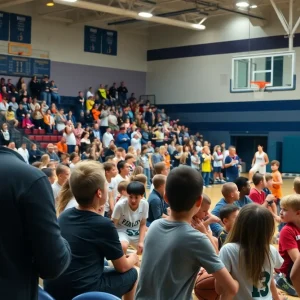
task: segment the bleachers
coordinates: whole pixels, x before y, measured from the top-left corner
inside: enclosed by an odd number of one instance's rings
[[[45,149],[49,143],[51,143],[55,144],[61,140],[61,136],[57,130],[54,130],[52,134],[46,134],[44,129],[25,129],[24,132],[32,142],[39,144],[41,149]]]

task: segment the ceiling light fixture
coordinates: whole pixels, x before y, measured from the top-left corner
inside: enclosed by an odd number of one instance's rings
[[[257,8],[259,6],[255,5],[251,5],[250,8],[253,9]]]
[[[148,12],[147,12],[140,12],[137,14],[141,17],[146,18],[150,18],[154,16],[150,13]]]
[[[245,8],[249,7],[249,2],[247,1],[237,1],[236,4],[236,6],[241,8]]]
[[[46,4],[46,6],[51,7],[55,6],[54,5],[54,2],[52,1],[48,1]]]
[[[194,28],[201,30],[205,30],[206,28],[206,26],[201,24],[192,24],[191,26]]]

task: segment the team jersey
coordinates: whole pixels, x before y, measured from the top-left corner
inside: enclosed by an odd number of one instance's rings
[[[283,195],[282,192],[282,186],[277,184],[273,184],[271,189],[272,193],[277,199],[281,199]],[[281,178],[281,174],[278,170],[274,172],[272,172],[272,179],[274,182],[278,182],[278,178]]]
[[[234,279],[238,281],[239,285],[239,289],[238,294],[233,298],[236,299],[251,300],[255,299],[260,300],[272,300],[272,295],[270,287],[273,272],[274,268],[280,268],[283,262],[283,260],[274,246],[270,245],[270,264],[267,258],[261,271],[261,280],[258,286],[254,286],[252,282],[248,279],[244,267],[239,265],[240,252],[240,248],[239,244],[235,243],[227,243],[221,248],[219,256],[227,269]]]
[[[112,216],[113,219],[118,219],[117,230],[125,233],[130,236],[138,236],[139,234],[140,224],[142,220],[146,220],[148,217],[149,206],[147,201],[144,199],[141,200],[138,208],[136,211],[132,211],[128,203],[128,198],[118,201],[114,209]]]

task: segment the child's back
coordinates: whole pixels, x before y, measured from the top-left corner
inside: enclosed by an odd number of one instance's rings
[[[208,273],[213,273],[221,269],[223,265],[216,254],[212,245],[208,238],[185,222],[177,222],[161,219],[153,222],[148,232],[145,240],[145,244],[139,282],[136,297],[137,300],[144,299],[181,299],[190,299],[197,273],[202,265]]]

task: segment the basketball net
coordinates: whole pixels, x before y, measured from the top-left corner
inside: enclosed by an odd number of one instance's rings
[[[251,81],[251,87],[253,91],[253,93],[254,99],[259,100],[264,99],[265,92],[266,86],[270,82],[260,81]]]

